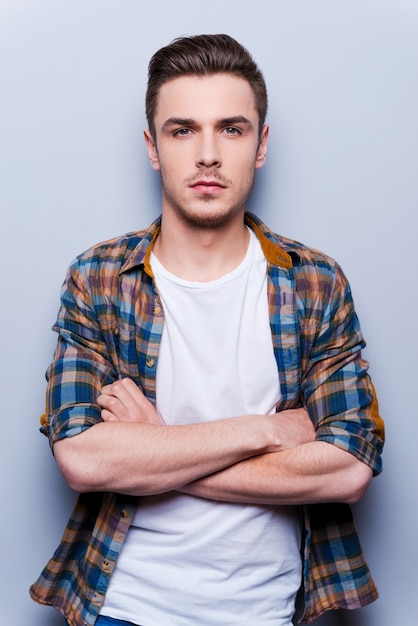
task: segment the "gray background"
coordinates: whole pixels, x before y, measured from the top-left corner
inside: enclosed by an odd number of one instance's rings
[[[58,543],[74,497],[61,478],[48,451],[47,441],[37,433],[39,415],[43,410],[44,372],[52,356],[56,336],[49,330],[57,312],[60,288],[68,262],[78,253],[100,240],[147,225],[159,211],[159,181],[147,162],[141,134],[144,127],[143,100],[148,59],[155,50],[180,34],[227,31],[248,46],[264,71],[269,88],[271,140],[268,163],[259,173],[251,206],[273,229],[323,250],[338,259],[349,277],[368,346],[366,351],[386,422],[388,443],[384,455],[384,470],[355,512],[364,548],[382,597],[368,609],[331,615],[316,621],[323,626],[416,626],[417,540],[416,365],[417,334],[416,215],[418,192],[417,159],[418,131],[418,8],[415,0],[275,0],[214,0],[210,2],[158,0],[151,3],[131,0],[1,0],[0,5],[0,176],[2,281],[1,364],[2,435],[0,440],[1,494],[0,623],[5,626],[63,626],[55,611],[35,605],[26,591]]]

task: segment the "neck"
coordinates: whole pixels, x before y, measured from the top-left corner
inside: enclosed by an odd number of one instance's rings
[[[243,214],[238,215],[236,219],[215,228],[194,227],[188,224],[173,225],[163,212],[161,224],[161,231],[154,245],[153,252],[168,271],[185,280],[204,282],[215,280],[235,269],[243,259],[247,251],[248,245],[248,232],[244,225]]]

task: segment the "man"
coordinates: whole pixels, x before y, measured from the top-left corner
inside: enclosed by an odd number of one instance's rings
[[[354,530],[349,505],[363,495],[373,474],[380,473],[383,425],[361,350],[364,344],[347,283],[339,267],[328,257],[270,232],[256,217],[244,212],[253,184],[254,172],[265,163],[268,139],[266,120],[267,96],[263,77],[247,51],[227,35],[204,35],[179,39],[156,53],[150,63],[146,104],[149,127],[144,136],[152,168],[160,172],[162,184],[162,216],[148,230],[120,237],[95,247],[78,257],[68,272],[56,327],[59,342],[48,376],[47,410],[41,430],[48,435],[58,464],[69,485],[81,493],[59,549],[31,589],[33,599],[61,610],[70,625],[210,626],[247,624],[287,626],[292,623],[296,595],[303,579],[305,623],[329,609],[361,607],[378,597]]]

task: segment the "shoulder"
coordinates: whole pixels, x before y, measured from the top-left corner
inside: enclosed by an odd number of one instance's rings
[[[319,270],[330,271],[332,272],[339,267],[335,259],[323,252],[313,247],[308,246],[296,240],[291,239],[275,233],[271,233],[274,239],[279,246],[290,254],[292,258],[294,268],[316,268]]]
[[[314,312],[316,316],[321,317],[324,310],[330,308],[334,310],[351,302],[352,298],[349,284],[341,268],[335,259],[315,248],[273,232],[257,217],[251,214],[246,215],[247,224],[254,229],[259,239],[268,263],[268,271],[270,276],[280,278],[283,274],[293,280],[296,301],[301,310]]]
[[[338,307],[352,299],[350,286],[344,273],[337,261],[333,258],[319,250],[296,241],[277,235],[279,244],[292,256],[292,270],[295,282],[295,289],[298,300],[302,303],[304,308],[320,310],[327,306]]]
[[[247,214],[247,222],[254,228],[266,255],[267,260],[274,266],[276,260],[286,257],[290,260],[286,267],[293,272],[296,280],[323,281],[332,282],[338,277],[343,275],[340,267],[336,260],[323,252],[313,247],[308,246],[298,241],[283,236],[272,231],[258,218],[251,214]],[[274,254],[271,254],[272,247],[271,243],[278,252]],[[277,266],[281,265],[279,261],[276,261]],[[269,243],[263,245],[263,240]]]
[[[71,264],[70,270],[86,273],[96,272],[102,275],[107,274],[119,275],[127,266],[131,267],[142,264],[149,247],[159,227],[159,220],[156,220],[149,228],[120,235],[100,243],[96,244],[77,256]]]
[[[96,244],[81,253],[73,260],[72,264],[80,266],[87,266],[93,264],[95,265],[107,263],[112,263],[122,265],[124,262],[132,253],[143,238],[143,231],[137,231],[124,234]]]

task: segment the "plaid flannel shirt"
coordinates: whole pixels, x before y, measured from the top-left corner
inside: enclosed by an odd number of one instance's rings
[[[277,410],[306,406],[316,428],[316,437],[350,452],[373,469],[374,475],[380,472],[384,430],[373,388],[361,352],[364,344],[348,284],[341,270],[333,260],[314,250],[274,234],[255,215],[245,214],[246,223],[256,232],[267,260],[269,313],[273,345],[277,363],[281,397]],[[61,308],[54,329],[59,336],[55,357],[47,372],[48,381],[46,414],[41,418],[41,431],[49,437],[51,445],[59,439],[76,435],[100,421],[100,409],[96,401],[102,387],[121,377],[131,377],[154,404],[156,397],[156,372],[165,315],[154,282],[149,259],[153,243],[159,231],[158,219],[148,230],[129,234],[94,247],[76,259],[69,270],[63,287]],[[53,606],[65,616],[71,626],[94,626],[108,583],[137,506],[138,498],[112,493],[84,493],[79,496],[59,547],[30,591],[34,600]],[[311,621],[328,609],[361,607],[375,600],[378,594],[364,559],[348,505],[335,503],[304,506],[303,584],[304,604],[303,624]]]

